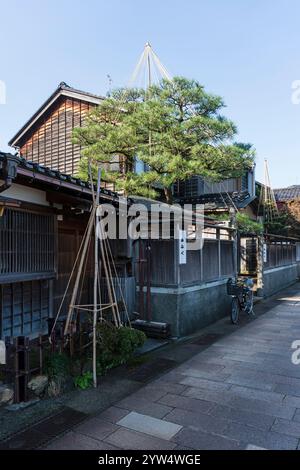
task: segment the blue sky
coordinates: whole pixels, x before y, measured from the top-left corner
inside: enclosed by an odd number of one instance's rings
[[[276,187],[300,183],[300,105],[291,104],[292,81],[300,79],[300,2],[296,0],[118,0],[25,0],[0,0],[1,30],[0,65],[0,79],[6,83],[6,104],[0,104],[0,150],[8,150],[7,142],[57,86],[62,80],[75,87],[104,95],[108,88],[107,73],[112,77],[114,87],[126,84],[146,41],[150,42],[164,64],[173,75],[182,75],[199,80],[208,90],[222,96],[227,104],[224,113],[236,122],[239,130],[238,140],[253,143],[257,151],[257,178],[262,179],[264,158],[268,158],[272,185]]]

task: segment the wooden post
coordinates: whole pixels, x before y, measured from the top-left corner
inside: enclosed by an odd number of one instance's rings
[[[43,372],[43,338],[41,334],[39,336],[39,370],[40,368],[39,373],[42,374]]]
[[[95,206],[95,215],[94,222],[95,226],[94,235],[95,239],[94,256],[94,278],[93,303],[94,301],[93,310],[93,384],[96,389],[97,386],[97,327],[98,305],[98,277],[99,273],[98,264],[98,249],[99,245],[98,240],[98,234],[97,234],[99,218],[97,212],[99,204],[99,200],[101,179],[101,171],[98,167],[97,192],[96,197],[94,202]]]
[[[216,235],[218,246],[218,277],[220,280],[221,276],[221,246],[220,229],[218,228],[216,228]]]
[[[233,260],[235,277],[237,277],[239,273],[238,261],[238,244],[237,229],[236,216],[236,212],[235,208],[231,207],[229,211],[230,215],[230,226],[235,229],[232,231],[233,251]]]
[[[147,292],[146,296],[147,302],[147,321],[151,321],[152,319],[151,304],[151,244],[149,240],[147,240],[147,246],[146,244],[147,254],[146,258],[147,260]]]

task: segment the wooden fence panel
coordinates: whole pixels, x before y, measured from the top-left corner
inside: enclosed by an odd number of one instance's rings
[[[206,281],[216,280],[219,279],[219,257],[218,240],[206,239],[202,250],[203,262],[203,280]]]
[[[267,256],[263,266],[266,268],[274,268],[292,264],[292,263],[296,262],[296,245],[293,241],[285,240],[280,240],[276,241],[266,241],[266,252]]]
[[[234,257],[233,255],[234,245],[232,241],[221,240],[220,242],[221,246],[220,245],[221,265],[221,276],[229,276],[234,275]]]

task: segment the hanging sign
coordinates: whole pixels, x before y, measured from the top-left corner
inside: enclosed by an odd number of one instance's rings
[[[267,245],[265,242],[263,245],[263,262],[266,263],[267,263]]]
[[[179,264],[186,264],[187,260],[187,253],[186,255],[187,248],[186,231],[184,230],[179,230]]]

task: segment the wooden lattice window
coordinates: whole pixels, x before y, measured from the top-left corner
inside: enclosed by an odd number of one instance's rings
[[[53,214],[43,214],[6,208],[3,214],[0,218],[0,282],[4,280],[21,280],[39,277],[55,274],[55,220]]]
[[[53,281],[50,280],[37,280],[33,281],[7,283],[0,286],[0,338],[19,336],[21,335],[34,337],[39,334],[45,334],[48,330],[48,325],[47,320],[50,314],[50,305],[51,305],[49,284]]]

